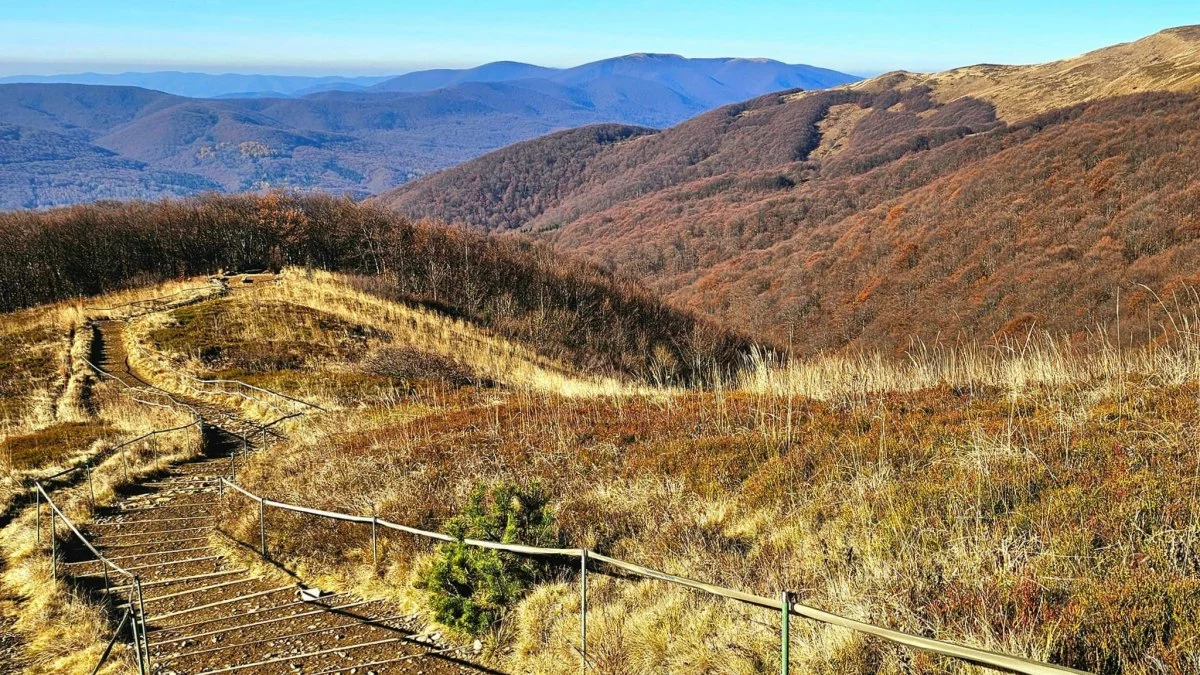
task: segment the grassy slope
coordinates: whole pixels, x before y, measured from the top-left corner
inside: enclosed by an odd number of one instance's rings
[[[850,86],[856,88],[894,87],[898,85],[930,87],[940,100],[948,101],[967,96],[984,99],[995,104],[1000,118],[1013,122],[1054,109],[1092,100],[1151,91],[1194,91],[1200,88],[1200,26],[1184,26],[1165,30],[1133,42],[1106,47],[1070,59],[1029,66],[974,65],[934,74],[890,73]]]
[[[385,300],[426,307],[538,351],[539,355],[595,373],[683,381],[707,377],[714,362],[723,370],[736,368],[750,341],[669,305],[637,283],[523,239],[502,238],[426,222],[417,223],[384,211],[327,196],[274,193],[152,203],[109,203],[51,211],[0,214],[0,308],[10,309],[227,269],[277,269],[289,265],[358,275],[353,283],[365,293]]]
[[[1010,351],[918,354],[909,363],[832,357],[782,370],[764,365],[743,380],[703,392],[629,392],[616,396],[566,396],[554,387],[481,387],[447,376],[396,391],[377,387],[330,414],[312,416],[292,430],[292,441],[252,460],[240,480],[274,499],[441,528],[479,480],[538,481],[550,491],[563,540],[696,578],[770,594],[783,587],[800,590],[806,602],[880,624],[1104,672],[1187,672],[1186,646],[1200,635],[1200,609],[1194,572],[1200,560],[1200,529],[1194,498],[1197,348],[1183,333],[1151,352],[1122,350],[1099,342],[1088,352],[1041,340]],[[595,576],[589,649],[602,672],[655,672],[667,669],[762,673],[775,667],[774,617],[659,585]],[[385,347],[378,334],[359,347],[344,340],[363,331],[309,312],[281,311],[267,295],[308,283],[300,278],[266,292],[264,320],[247,311],[221,311],[223,326],[244,362],[257,362],[256,378],[303,372],[311,379],[364,371],[368,352]],[[385,537],[383,571],[371,574],[369,539],[362,529],[284,514],[272,519],[273,547],[284,560],[311,578],[327,577],[420,604],[411,576],[430,549],[405,537]],[[539,672],[573,671],[578,601],[568,571],[560,582],[539,586],[487,640],[490,656],[506,670]],[[795,630],[794,664],[807,672],[843,673],[968,671],[963,667],[804,622]],[[319,354],[298,368],[289,360],[256,360],[245,350],[269,318],[274,331],[319,345]],[[212,342],[213,333],[151,332],[144,348],[169,361]],[[385,304],[357,305],[354,326],[396,326]],[[322,310],[356,302],[357,292],[322,278]],[[230,523],[247,540],[258,536],[253,512],[231,512]],[[279,353],[263,342],[262,355]]]
[[[213,388],[198,388],[183,373],[202,378],[236,377],[242,381],[266,386],[331,408],[353,407],[361,398],[400,398],[429,380],[477,383],[526,390],[549,390],[568,396],[610,395],[638,391],[638,386],[614,377],[593,376],[572,365],[541,356],[535,350],[439,312],[384,299],[355,289],[350,279],[337,275],[288,269],[277,281],[238,291],[229,297],[131,321],[127,336],[131,363],[166,387],[190,395],[201,395],[266,421],[285,411],[274,406],[256,406],[237,396],[203,393]]]
[[[5,487],[1,510],[8,505],[12,490],[25,478],[50,474],[97,450],[96,442],[110,442],[143,428],[148,421],[115,418],[102,412],[103,391],[93,396],[96,381],[84,359],[92,357],[90,319],[128,316],[140,308],[126,303],[170,294],[173,301],[182,301],[206,291],[194,291],[195,282],[152,286],[93,299],[91,307],[80,301],[41,306],[0,316],[0,476]]]
[[[129,399],[113,385],[95,381],[83,360],[91,352],[91,332],[86,323],[89,318],[122,318],[140,310],[125,303],[168,295],[178,303],[213,291],[189,282],[152,286],[93,299],[92,305],[112,310],[89,309],[81,301],[45,306],[0,316],[0,340],[12,339],[3,380],[5,415],[0,441],[0,508],[7,522],[0,532],[0,611],[15,621],[14,626],[24,640],[28,673],[90,673],[112,632],[112,618],[106,609],[85,596],[73,594],[67,583],[51,581],[47,551],[36,545],[34,510],[22,508],[27,494],[22,487],[27,479],[43,477],[97,455],[113,445],[151,431],[186,424],[189,418],[159,408],[149,409]],[[130,445],[125,456],[115,455],[93,467],[92,474],[97,501],[102,504],[112,499],[116,489],[172,459],[197,451],[199,439],[194,429],[160,436],[156,450],[145,444]],[[90,489],[77,483],[51,487],[54,499],[77,524],[87,521]],[[131,667],[127,647],[119,646],[105,673],[128,672]]]

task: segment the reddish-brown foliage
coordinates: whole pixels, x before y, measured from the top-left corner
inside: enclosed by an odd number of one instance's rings
[[[1164,295],[1193,281],[1200,191],[1192,178],[1200,171],[1200,98],[1181,94],[1149,94],[1099,101],[1049,113],[1019,124],[997,127],[989,105],[969,98],[938,105],[921,89],[900,92],[828,92],[795,98],[768,97],[708,114],[661,134],[638,138],[597,154],[580,188],[524,222],[528,229],[556,228],[550,237],[560,248],[581,252],[612,268],[647,278],[675,300],[809,351],[846,346],[905,348],[913,336],[926,340],[991,337],[1030,328],[1077,334],[1115,323],[1120,288],[1123,340],[1147,338],[1145,285]],[[868,108],[834,154],[807,159],[820,137],[817,125],[836,106],[850,103]],[[431,179],[449,191],[471,164]]]

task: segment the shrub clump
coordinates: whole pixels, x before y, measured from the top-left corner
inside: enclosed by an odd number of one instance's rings
[[[535,584],[547,574],[545,565],[535,560],[504,552],[470,546],[463,541],[468,538],[540,546],[552,546],[558,543],[558,536],[546,494],[537,483],[524,488],[512,482],[502,482],[490,487],[479,485],[473,490],[467,507],[448,523],[448,532],[457,540],[439,546],[435,559],[419,572],[417,586],[428,591],[428,601],[437,621],[453,629],[472,635],[479,635],[496,625],[510,608]]]

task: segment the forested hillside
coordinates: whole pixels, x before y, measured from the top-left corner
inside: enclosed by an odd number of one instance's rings
[[[1123,340],[1152,340],[1154,327],[1144,319],[1146,303],[1156,302],[1147,288],[1166,298],[1193,282],[1198,195],[1193,184],[1200,141],[1200,99],[1192,92],[1095,96],[1091,79],[1044,103],[1043,112],[1024,119],[998,120],[997,105],[1008,112],[1043,76],[1056,83],[1067,67],[1046,65],[1007,74],[1007,86],[975,87],[980,96],[949,96],[943,79],[891,75],[835,91],[773,94],[704,115],[666,131],[580,152],[579,161],[553,154],[559,139],[543,139],[431,176],[378,198],[397,210],[488,228],[507,227],[537,233],[563,250],[579,252],[612,269],[643,278],[678,302],[809,352],[851,346],[906,350],[913,338],[928,341],[987,340],[1031,330],[1076,335],[1116,327],[1118,293],[1122,296]],[[1188,45],[1197,46],[1195,31],[1176,30],[1082,58],[1107,73],[1139,71],[1149,59],[1174,59],[1138,81],[1152,87],[1188,89]],[[533,187],[516,202],[498,191],[512,185]]]
[[[554,230],[575,220],[679,185],[723,175],[729,181],[701,192],[719,192],[727,189],[776,192],[824,177],[863,172],[907,153],[998,126],[989,103],[967,98],[948,105],[938,105],[924,88],[904,91],[867,92],[838,90],[803,96],[800,92],[781,92],[717,110],[666,131],[609,147],[577,146],[568,141],[605,133],[603,129],[546,137],[501,150],[378,197],[375,201],[407,213],[415,213],[481,226],[491,221],[532,231]],[[524,203],[518,206],[501,195],[513,186],[527,186]]]
[[[582,189],[592,177],[594,159],[610,146],[655,133],[652,129],[619,125],[595,125],[561,132],[537,139],[516,144],[486,155],[462,170],[450,170],[439,175],[437,180],[420,181],[397,202],[384,199],[383,203],[399,207],[408,215],[471,224],[488,231],[514,229],[536,218]]]

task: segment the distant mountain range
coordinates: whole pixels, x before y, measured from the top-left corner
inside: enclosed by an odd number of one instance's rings
[[[358,77],[324,77],[242,74],[214,74],[173,71],[129,72],[117,74],[83,73],[43,76],[23,75],[0,77],[0,84],[28,83],[35,84],[80,84],[89,85],[139,87],[192,98],[254,98],[267,96],[290,97],[333,90],[362,90],[389,79],[392,76]]]
[[[657,287],[672,300],[808,353],[847,346],[905,350],[911,338],[932,342],[1089,330],[1113,315],[1118,288],[1122,308],[1145,287],[1183,296],[1196,286],[1200,230],[1200,27],[1181,27],[1062,61],[1032,66],[972,66],[935,74],[893,73],[829,91],[774,93],[706,113],[662,132],[612,124],[568,130],[511,146],[397,188],[372,200],[412,216],[465,224],[491,231],[521,230]]]
[[[567,69],[556,69],[515,62],[498,62],[463,70],[433,70],[411,73],[387,80],[370,87],[369,91],[414,92],[449,87],[471,82],[511,82],[521,80],[542,80],[570,87],[595,87],[598,82],[620,83],[635,80],[656,84],[709,108],[742,100],[771,91],[787,89],[822,89],[849,83],[859,78],[835,71],[806,65],[791,65],[768,59],[723,58],[689,59],[677,55],[641,53],[590,63]]]
[[[139,87],[192,98],[293,98],[328,91],[423,92],[469,83],[507,82],[530,79],[542,79],[570,86],[584,85],[605,77],[617,76],[652,81],[663,85],[684,96],[712,106],[725,104],[775,90],[796,88],[817,89],[845,84],[859,78],[831,70],[805,65],[791,65],[768,59],[717,58],[691,59],[669,54],[633,54],[562,69],[508,61],[495,62],[468,69],[438,69],[417,71],[397,76],[326,77],[249,74],[214,74],[175,71],[129,72],[117,74],[83,73],[44,76],[24,75],[0,77],[0,84],[74,84]]]
[[[265,76],[213,76],[161,73],[144,74],[143,84],[224,93],[211,98],[191,98],[145,88],[88,84],[0,84],[0,208],[32,208],[109,198],[153,198],[214,190],[232,192],[277,187],[347,193],[360,198],[515,142],[571,127],[608,122],[659,128],[673,125],[720,105],[781,88],[821,88],[856,81],[855,77],[829,70],[760,59],[691,59],[670,55],[635,54],[561,70],[504,61],[471,69],[425,71],[374,82]],[[139,74],[112,76],[136,81]]]

